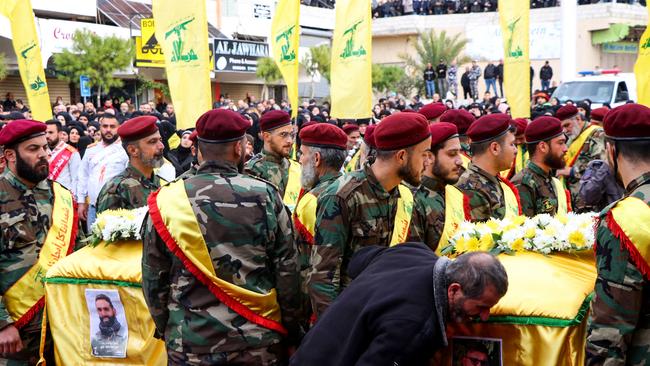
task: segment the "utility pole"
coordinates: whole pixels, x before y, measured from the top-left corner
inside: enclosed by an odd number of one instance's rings
[[[561,81],[563,82],[575,77],[577,70],[576,49],[577,27],[577,1],[563,0],[561,3],[561,25],[562,29],[561,46],[561,54],[560,58],[561,66]]]

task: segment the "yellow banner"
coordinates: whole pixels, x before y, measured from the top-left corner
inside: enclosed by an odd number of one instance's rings
[[[530,118],[530,69],[529,46],[529,21],[530,5],[528,1],[514,0],[499,0],[498,6],[500,23],[502,32],[504,53],[504,88],[513,118]]]
[[[283,199],[284,204],[287,205],[291,212],[293,212],[295,208],[302,187],[301,186],[300,178],[302,173],[301,172],[301,165],[297,162],[293,160],[289,160],[290,163],[288,180]]]
[[[162,48],[165,59],[165,67],[170,91],[177,117],[177,128],[182,129],[194,127],[198,117],[211,108],[211,92],[207,21],[205,1],[197,0],[178,1],[170,0],[153,0],[153,13],[155,21],[155,32],[156,38]]]
[[[371,55],[372,49],[372,25],[370,0],[338,0],[336,4],[336,20],[333,38],[331,60],[331,93],[332,106],[331,115],[336,118],[359,119],[371,117],[372,103],[372,88],[371,79],[372,59]]]
[[[12,41],[17,58],[21,79],[25,88],[32,114],[34,120],[45,121],[51,119],[52,115],[52,111],[50,101],[41,55],[40,45],[34,21],[34,16],[31,4],[31,0],[4,0],[0,2],[0,13],[7,17],[11,21]]]
[[[401,184],[398,187],[400,197],[397,203],[397,209],[390,246],[394,246],[398,244],[403,243],[406,241],[409,231],[413,208],[414,199],[412,193],[409,188]]]
[[[650,6],[647,7],[649,14],[649,23],[640,40],[638,56],[634,69],[637,85],[638,103],[650,107]]]
[[[299,104],[298,97],[299,51],[300,28],[299,24],[300,6],[300,0],[280,0],[277,5],[272,23],[271,34],[271,45],[274,59],[281,72],[287,86],[288,94],[292,112],[292,118],[296,118]]]

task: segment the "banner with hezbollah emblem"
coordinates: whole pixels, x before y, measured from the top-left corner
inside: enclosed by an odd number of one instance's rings
[[[372,88],[371,79],[372,59],[371,55],[372,41],[372,31],[371,8],[370,0],[341,0],[336,2],[336,18],[331,55],[331,94],[332,106],[331,115],[336,118],[359,119],[371,117],[372,103]]]
[[[530,118],[530,70],[529,37],[529,25],[530,5],[528,1],[514,0],[499,0],[498,6],[500,23],[502,31],[504,54],[504,88],[513,118]]]
[[[34,120],[45,121],[51,118],[52,114],[50,103],[49,94],[42,62],[41,51],[34,21],[34,16],[31,4],[31,0],[4,0],[0,2],[0,13],[9,19],[11,24],[12,38],[13,45],[17,58],[21,79],[25,88],[31,110]]]
[[[644,32],[640,40],[638,57],[634,69],[637,85],[638,103],[650,107],[650,20],[649,21],[649,25]],[[648,7],[649,17],[650,18],[650,7]]]
[[[155,22],[155,35],[161,46],[165,57],[165,66],[170,92],[177,117],[177,128],[182,129],[193,127],[199,116],[211,109],[210,66],[209,57],[208,34],[205,1],[199,0],[176,1],[172,0],[153,0],[153,14]]]
[[[298,105],[298,89],[299,61],[298,56],[300,33],[299,19],[300,11],[300,0],[280,0],[277,5],[273,19],[271,34],[271,45],[273,52],[273,57],[286,83],[292,112],[292,118],[297,117]]]

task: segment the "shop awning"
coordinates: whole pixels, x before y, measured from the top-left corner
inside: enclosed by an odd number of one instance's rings
[[[609,28],[607,29],[592,31],[591,35],[592,37],[592,45],[597,45],[601,44],[606,43],[616,42],[623,39],[628,36],[630,27],[629,25],[625,24],[615,23],[617,24],[611,24]]]

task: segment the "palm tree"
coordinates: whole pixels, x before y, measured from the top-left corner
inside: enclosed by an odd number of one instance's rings
[[[257,67],[256,76],[264,80],[264,84],[262,92],[261,100],[265,100],[268,99],[268,86],[273,83],[281,79],[282,79],[282,75],[274,59],[269,57],[259,58]]]
[[[420,76],[426,67],[428,62],[435,66],[441,59],[450,64],[455,59],[458,66],[472,60],[467,56],[460,56],[463,50],[468,42],[468,40],[459,34],[449,37],[445,31],[441,31],[438,35],[435,31],[431,31],[419,34],[417,43],[414,45],[416,52],[415,57],[407,54],[401,54],[400,58],[405,62],[407,73],[416,80],[416,88],[420,91],[424,89],[424,82]]]

